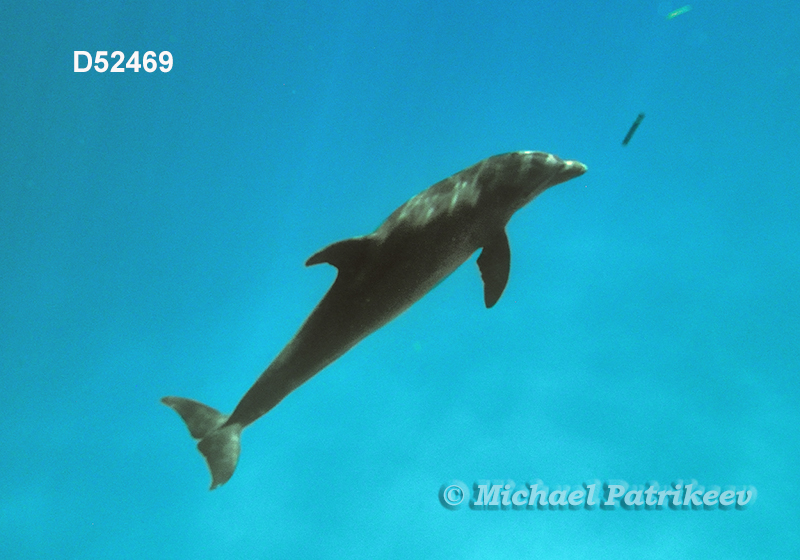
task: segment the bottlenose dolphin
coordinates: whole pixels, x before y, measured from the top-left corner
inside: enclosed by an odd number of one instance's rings
[[[583,174],[587,169],[584,164],[541,152],[514,152],[490,157],[434,185],[412,198],[396,210],[371,234],[336,242],[310,257],[305,265],[328,263],[339,269],[334,283],[291,340],[243,397],[231,414],[226,415],[197,401],[179,397],[163,397],[162,402],[176,411],[185,422],[211,472],[213,489],[229,480],[238,464],[241,431],[277,405],[282,399],[366,337],[402,313],[461,265],[478,249],[483,249],[477,261],[483,281],[485,306],[489,309],[498,301],[507,283],[510,264],[510,251],[505,227],[513,214],[548,188]]]

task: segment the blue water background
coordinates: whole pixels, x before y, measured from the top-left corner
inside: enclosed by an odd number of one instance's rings
[[[800,555],[797,460],[800,455],[800,180],[800,9],[796,2],[693,2],[691,11],[667,20],[681,2],[344,2],[213,3],[31,2],[4,4],[0,19],[0,552],[4,558],[396,558],[589,557],[786,558]],[[588,174],[548,191],[513,218],[508,229],[512,252],[511,279],[497,307],[486,311],[474,258],[393,323],[372,335],[244,432],[240,465],[228,485],[208,493],[208,472],[179,418],[157,400],[169,394],[191,397],[228,412],[293,334],[336,276],[332,266],[303,267],[304,259],[331,242],[370,232],[398,206],[422,189],[490,155],[515,150],[543,150],[588,164]],[[552,486],[621,479],[633,484],[694,479],[703,486],[753,485],[759,496],[745,511],[448,511],[436,494],[447,480],[540,480]],[[172,52],[172,72],[74,73],[72,51]],[[620,141],[640,111],[647,115],[627,148]]]

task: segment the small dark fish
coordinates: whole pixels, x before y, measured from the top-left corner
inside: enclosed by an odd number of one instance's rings
[[[623,146],[627,145],[631,139],[633,135],[645,116],[644,112],[639,114],[626,135],[622,143]]]

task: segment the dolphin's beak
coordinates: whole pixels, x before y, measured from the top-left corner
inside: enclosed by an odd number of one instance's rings
[[[562,183],[579,176],[585,173],[588,169],[586,165],[580,162],[572,160],[563,161],[564,166],[556,175],[556,184]]]

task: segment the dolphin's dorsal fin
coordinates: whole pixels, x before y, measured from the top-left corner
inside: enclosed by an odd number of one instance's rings
[[[485,304],[488,309],[494,306],[501,296],[507,283],[510,267],[510,251],[508,239],[504,229],[500,229],[490,236],[477,260],[484,284],[484,294]]]
[[[306,266],[310,266],[322,263],[328,263],[336,267],[340,270],[356,268],[368,258],[370,250],[373,244],[372,240],[366,236],[362,236],[343,240],[334,243],[324,248],[313,255],[305,262]]]

